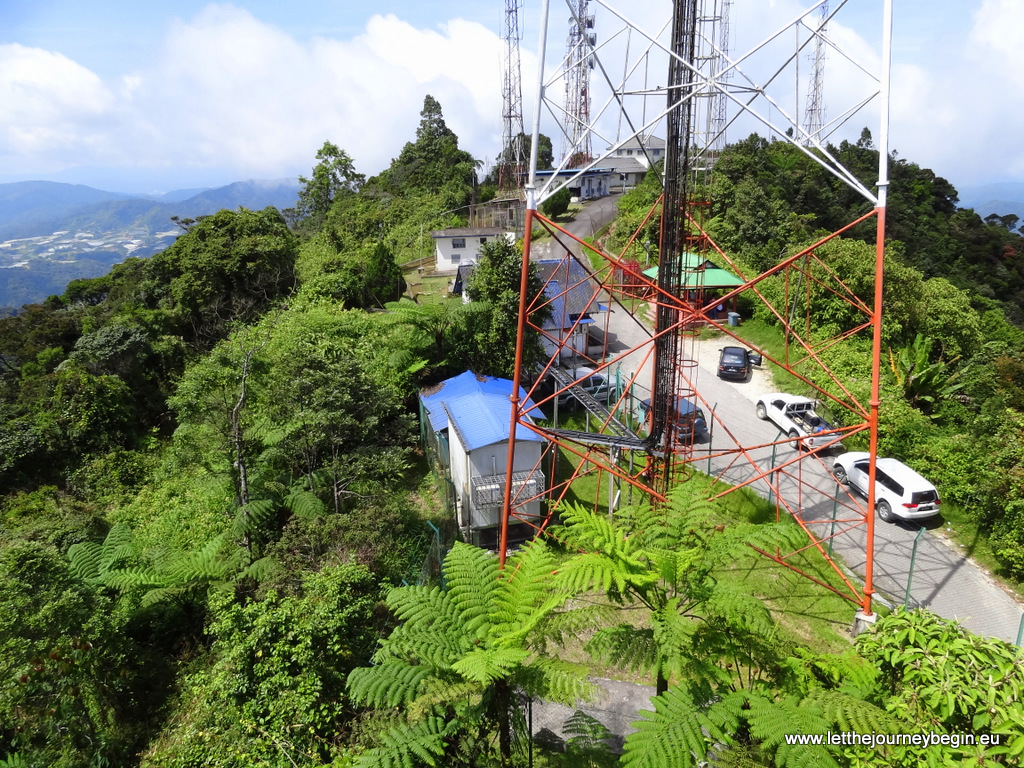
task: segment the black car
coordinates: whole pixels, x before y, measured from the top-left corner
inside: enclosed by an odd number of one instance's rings
[[[747,380],[753,365],[760,365],[762,360],[761,356],[750,352],[746,348],[734,346],[728,346],[721,349],[720,357],[717,374],[722,379]]]

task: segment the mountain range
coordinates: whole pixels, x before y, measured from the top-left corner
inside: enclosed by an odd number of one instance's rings
[[[0,311],[10,313],[25,304],[40,302],[49,295],[62,293],[70,280],[104,275],[114,265],[131,256],[149,256],[169,246],[182,231],[171,218],[193,219],[225,209],[247,208],[257,210],[272,206],[283,209],[295,206],[299,188],[298,180],[249,180],[214,189],[179,190],[156,196],[134,195],[105,191],[86,186],[44,181],[31,181],[0,184]]]
[[[976,186],[966,187],[958,191],[960,199],[958,205],[964,208],[971,208],[983,218],[991,214],[1003,216],[1015,213],[1020,219],[1020,223],[1024,224],[1024,183],[1018,182],[1002,182]]]

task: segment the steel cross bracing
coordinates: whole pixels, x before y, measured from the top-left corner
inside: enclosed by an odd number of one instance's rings
[[[594,508],[613,513],[622,504],[646,500],[664,502],[672,486],[699,472],[720,480],[721,495],[747,486],[772,499],[781,513],[789,513],[808,534],[808,545],[797,552],[764,554],[800,571],[803,549],[817,549],[830,564],[831,574],[812,577],[872,613],[873,501],[854,498],[830,480],[822,453],[797,451],[788,435],[749,436],[753,412],[727,413],[706,395],[714,376],[702,370],[696,337],[704,328],[752,348],[716,309],[741,297],[758,302],[785,333],[784,352],[764,359],[794,376],[842,417],[835,443],[866,432],[872,456],[877,451],[882,274],[888,146],[887,125],[891,0],[885,0],[881,15],[882,63],[880,75],[829,43],[865,81],[864,90],[847,92],[846,119],[876,101],[880,111],[878,179],[860,179],[839,163],[819,136],[808,136],[799,123],[789,77],[808,41],[792,31],[823,26],[808,20],[826,3],[818,1],[738,56],[725,49],[730,4],[708,0],[676,0],[663,21],[642,27],[606,0],[588,0],[603,40],[592,47],[594,104],[588,130],[594,141],[594,158],[574,169],[564,159],[556,173],[537,176],[535,154],[531,158],[519,328],[519,362],[525,335],[535,332],[547,341],[551,353],[540,371],[516,370],[514,393],[522,385],[550,419],[530,422],[513,395],[508,476],[512,476],[516,430],[530,429],[549,438],[548,448],[537,466],[548,478],[547,508],[554,511],[584,481]],[[706,229],[714,164],[728,128],[752,123],[802,152],[872,204],[871,212],[761,274],[750,274],[713,241]],[[564,185],[576,185],[628,142],[645,141],[654,133],[666,136],[662,197],[641,224],[615,251],[590,244],[537,212],[537,205]],[[861,296],[817,252],[825,243],[870,220],[876,224],[875,295]],[[567,427],[554,406],[559,396],[583,380],[544,390],[546,373],[568,358],[591,367],[614,384],[602,408],[586,408],[586,424]],[[540,71],[533,123],[533,147],[545,121],[558,123],[565,132],[571,116],[546,97],[570,76],[571,57],[546,69],[548,2],[541,9]],[[866,398],[828,368],[821,353],[860,334],[872,337],[871,392]],[[535,229],[551,235],[544,258],[562,257],[575,263],[580,280],[547,284],[541,296],[526,295]],[[856,322],[825,339],[810,333],[810,300],[816,291],[842,298]],[[866,557],[862,584],[830,557],[833,539],[861,536]],[[544,303],[571,302],[577,307],[571,327],[530,328],[529,314]],[[659,225],[657,280],[643,275],[648,248],[641,233]],[[601,350],[567,346],[583,323],[603,329]],[[709,439],[696,434],[681,415],[700,407],[711,427]],[[740,283],[727,288],[708,282],[706,264],[732,271]],[[506,488],[504,523],[517,519],[517,508],[529,499],[518,497]],[[654,87],[645,79],[655,56],[665,65]],[[831,20],[849,3],[832,3]],[[569,14],[578,13],[578,1],[568,1]],[[721,100],[728,106],[728,119],[721,120]]]

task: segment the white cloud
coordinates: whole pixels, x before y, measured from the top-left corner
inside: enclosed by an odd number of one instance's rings
[[[20,156],[25,168],[38,167],[47,154],[58,160],[57,165],[115,165],[173,169],[177,178],[185,168],[219,167],[232,178],[293,176],[310,172],[320,145],[328,139],[350,152],[360,172],[376,174],[413,138],[425,94],[437,97],[463,148],[480,157],[497,154],[501,120],[500,41],[495,33],[474,22],[455,19],[433,30],[419,30],[392,15],[372,17],[361,35],[349,40],[318,38],[302,42],[233,5],[210,5],[192,19],[174,21],[151,61],[124,75],[109,89],[93,73],[57,53],[12,46],[0,46],[0,101],[5,105],[0,124],[13,155]]]
[[[0,141],[0,159],[8,168],[16,168],[29,158],[35,162],[52,158],[51,164],[70,161],[96,139],[96,133],[102,129],[95,121],[110,109],[114,98],[98,77],[88,70],[60,54],[16,44],[0,45]]]
[[[1024,178],[1024,150],[1019,139],[1024,131],[1024,104],[1020,98],[1020,76],[1024,68],[1024,6],[1017,0],[985,0],[974,14],[974,25],[966,43],[955,91],[949,92],[947,97],[963,117],[958,143],[967,161],[991,174],[1004,174],[1009,177]]]
[[[501,41],[496,31],[459,18],[423,30],[392,14],[373,15],[356,36],[297,38],[234,5],[210,4],[195,16],[171,23],[147,61],[133,61],[108,82],[60,53],[13,44],[0,46],[0,167],[9,173],[46,174],[74,166],[163,168],[175,185],[212,168],[225,180],[308,175],[320,145],[327,139],[347,150],[362,173],[376,174],[413,138],[425,93],[438,99],[462,146],[480,159],[494,159],[501,137]],[[1024,6],[1017,0],[978,0],[972,28],[963,23],[942,32],[941,44],[920,31],[909,54],[898,47],[893,72],[891,144],[901,155],[961,184],[1001,175],[1024,177],[1024,159],[1018,137],[1024,130],[1024,102],[1017,98],[1017,74],[1024,69]],[[731,21],[735,54],[793,19],[808,4],[801,0],[736,0]],[[830,120],[855,99],[855,72],[832,54],[826,64],[826,106]],[[876,30],[845,24],[840,14],[830,33],[857,57],[877,60]],[[532,31],[522,49],[524,114],[527,130],[532,120],[536,61]],[[803,112],[794,102],[793,77],[787,74],[771,86],[777,105],[765,111]],[[835,141],[877,124],[877,104],[851,120]],[[663,0],[626,9],[649,18],[652,32],[670,5]],[[557,19],[549,31],[548,68],[556,66],[565,48]],[[732,141],[764,126],[740,124],[729,132]],[[607,24],[597,31],[599,41],[617,45]],[[753,60],[743,65],[757,79],[766,75]],[[612,140],[619,128],[610,116],[603,132]],[[594,79],[594,110],[603,103],[600,84]],[[560,140],[552,126],[544,126],[559,152]],[[800,75],[805,83],[810,64],[802,57]],[[651,63],[651,85],[664,79]],[[533,21],[524,14],[523,29]]]

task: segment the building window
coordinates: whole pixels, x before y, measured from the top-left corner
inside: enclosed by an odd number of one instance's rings
[[[627,149],[626,151],[626,155],[628,156],[632,156],[633,152],[633,150],[631,149]]]
[[[487,243],[487,238],[485,237],[481,237],[480,240],[480,244],[482,245]]]
[[[465,238],[452,238],[452,249],[460,249],[465,248],[466,244]]]
[[[451,258],[451,263],[453,264],[457,264],[461,262],[461,254],[452,254],[450,258]]]

